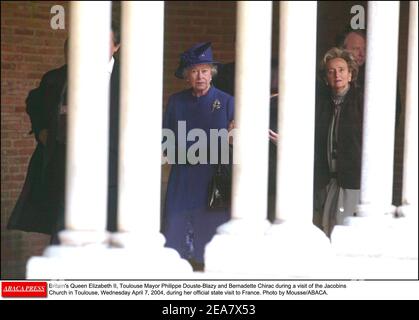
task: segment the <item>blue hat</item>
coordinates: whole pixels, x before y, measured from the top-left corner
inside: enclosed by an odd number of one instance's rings
[[[184,70],[194,65],[203,64],[213,64],[218,62],[213,60],[211,45],[211,42],[207,42],[205,43],[200,43],[195,45],[180,55],[180,60],[179,65],[175,73],[176,78],[184,79],[183,74]]]

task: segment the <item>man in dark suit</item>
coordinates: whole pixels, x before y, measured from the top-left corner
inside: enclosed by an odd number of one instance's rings
[[[43,76],[38,88],[31,90],[26,100],[27,110],[31,120],[32,130],[38,143],[29,164],[27,176],[21,193],[8,223],[8,229],[14,229],[32,232],[39,232],[53,235],[52,242],[57,242],[57,232],[64,228],[65,164],[66,157],[67,79],[67,64],[48,72]],[[110,60],[109,64],[110,82],[110,104],[109,157],[108,180],[108,223],[107,227],[109,231],[116,231],[118,149],[119,117],[119,62],[112,57],[118,50],[120,46],[120,35],[117,28],[113,23],[111,33]]]

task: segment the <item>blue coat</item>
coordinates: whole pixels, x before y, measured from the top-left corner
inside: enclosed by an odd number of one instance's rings
[[[163,221],[163,232],[167,240],[166,245],[177,250],[183,258],[202,263],[205,246],[214,235],[218,226],[229,220],[230,214],[229,210],[208,211],[207,206],[208,186],[217,166],[212,164],[176,164],[172,165],[167,189],[165,213]],[[205,131],[209,137],[209,129],[227,129],[229,124],[233,120],[234,110],[234,98],[212,86],[205,96],[198,97],[192,96],[192,89],[185,90],[170,96],[164,119],[164,128],[170,129],[175,133],[176,141],[178,140],[178,121],[186,121],[186,133],[195,128],[199,128]],[[188,141],[187,148],[194,143]],[[219,103],[219,108],[213,108]]]

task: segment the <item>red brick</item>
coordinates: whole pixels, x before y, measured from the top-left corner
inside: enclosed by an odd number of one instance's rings
[[[22,182],[10,181],[6,181],[8,182],[2,182],[2,189],[5,188],[7,190],[16,190],[21,188],[22,184]],[[4,205],[5,205],[9,204],[5,201]],[[2,204],[3,206],[3,203]]]
[[[15,111],[19,113],[27,112],[26,111],[26,107],[22,107],[24,106],[20,107],[15,107]]]
[[[17,28],[13,30],[16,35],[28,35],[30,36],[34,34],[34,30],[25,28]]]
[[[24,58],[24,56],[20,54],[2,54],[2,61],[18,61],[18,62],[23,60]]]
[[[7,181],[22,181],[24,179],[24,175],[22,174],[5,174],[2,178],[2,180]]]
[[[2,43],[1,45],[1,49],[2,55],[3,57],[3,53],[6,52],[15,52],[16,50],[16,49],[14,45],[6,44]]]
[[[39,73],[40,72],[36,73],[29,73],[26,75],[28,79],[40,79],[42,77],[43,73]]]
[[[2,63],[1,66],[3,70],[15,70],[16,68],[16,64],[14,63]]]
[[[17,140],[13,142],[13,147],[17,148],[24,147],[31,147],[33,146],[33,142],[30,140]]]
[[[19,155],[23,155],[28,156],[32,155],[32,154],[34,150],[33,148],[21,148],[23,149],[19,149],[17,150],[18,154]]]
[[[16,173],[21,172],[21,168],[22,170],[21,166],[8,166],[6,169],[8,170],[5,172],[12,173]],[[2,174],[3,176],[3,171]]]

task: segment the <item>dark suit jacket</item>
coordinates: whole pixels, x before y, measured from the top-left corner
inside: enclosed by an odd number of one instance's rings
[[[30,161],[24,186],[9,220],[7,228],[33,232],[51,234],[63,228],[64,216],[65,172],[65,146],[57,142],[58,126],[60,113],[59,111],[66,93],[67,73],[67,66],[65,65],[60,68],[49,71],[42,78],[39,87],[30,92],[26,101],[27,111],[31,120],[32,130],[37,140],[41,129],[48,129],[48,137],[45,147],[39,141]],[[108,228],[111,232],[116,230],[117,186],[119,115],[119,63],[115,60],[111,78],[109,148],[108,188]]]
[[[337,179],[340,186],[349,189],[360,189],[362,142],[363,108],[363,98],[362,93],[359,88],[351,87],[346,96],[342,107],[339,122],[339,129],[337,141]],[[319,95],[316,104],[316,120],[315,143],[315,167],[314,171],[315,189],[318,190],[327,185],[331,177],[329,170],[327,151],[327,143],[329,127],[334,110],[334,108],[330,95]]]

